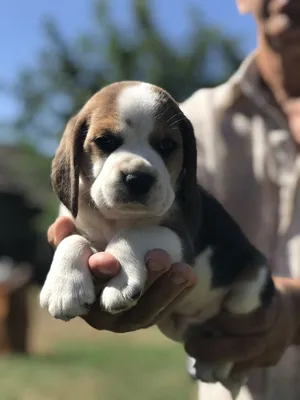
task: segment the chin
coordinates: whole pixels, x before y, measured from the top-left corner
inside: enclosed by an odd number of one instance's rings
[[[108,219],[116,219],[114,220],[123,219],[133,219],[150,218],[161,217],[166,214],[170,207],[165,207],[149,208],[145,205],[134,203],[131,204],[121,205],[111,207],[111,206],[104,207],[98,208],[102,215]]]
[[[108,219],[112,219],[116,220],[121,219],[133,219],[143,217],[148,217],[155,216],[155,214],[149,209],[144,206],[140,206],[140,208],[137,204],[133,204],[131,205],[125,206],[123,205],[119,206],[115,206],[99,207],[99,211],[100,211],[102,215]]]

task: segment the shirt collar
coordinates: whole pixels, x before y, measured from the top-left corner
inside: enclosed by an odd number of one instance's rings
[[[281,111],[277,106],[272,94],[271,93],[264,84],[259,72],[256,62],[256,56],[257,52],[255,51],[249,54],[241,64],[239,68],[228,81],[229,84],[237,94],[246,96],[254,102],[258,107],[262,109],[278,122],[276,123],[283,129],[288,130],[287,122]]]

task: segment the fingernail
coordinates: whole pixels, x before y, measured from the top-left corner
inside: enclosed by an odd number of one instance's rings
[[[159,264],[151,259],[147,261],[147,265],[150,270],[156,272],[161,271],[166,267],[162,264]]]
[[[107,267],[101,267],[101,271],[100,274],[104,274],[106,275],[113,276],[115,275],[117,271],[111,268]]]
[[[172,273],[171,278],[172,282],[179,285],[185,283],[187,281],[186,277],[185,277],[182,275],[177,271]]]
[[[93,274],[97,277],[99,278],[104,276],[109,277],[113,277],[117,275],[118,271],[119,270],[108,267],[102,267],[101,265],[101,268],[92,268]]]

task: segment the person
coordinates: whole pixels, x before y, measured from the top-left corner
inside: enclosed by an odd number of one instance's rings
[[[225,84],[213,89],[199,89],[180,106],[193,124],[197,141],[199,160],[198,176],[205,187],[214,194],[241,226],[251,241],[268,257],[274,276],[276,290],[274,299],[270,306],[246,317],[229,316],[224,310],[206,326],[217,328],[221,335],[210,337],[206,335],[207,329],[195,326],[188,328],[185,337],[185,349],[189,355],[204,361],[233,360],[236,370],[250,370],[248,382],[239,395],[238,400],[281,400],[286,397],[291,400],[300,398],[300,385],[297,373],[300,360],[300,317],[298,311],[300,296],[300,179],[300,80],[298,75],[300,59],[300,3],[296,0],[236,0],[241,13],[251,12],[256,22],[258,43],[256,51],[245,59],[240,68]],[[94,328],[122,332],[145,328],[151,325],[166,312],[170,312],[173,302],[193,286],[193,273],[191,268],[184,264],[171,265],[168,255],[155,249],[146,255],[145,262],[149,271],[148,290],[135,308],[119,316],[109,316],[99,310],[96,304],[84,319]],[[104,284],[119,271],[118,262],[106,253],[96,253],[89,259],[89,267],[96,278]],[[49,241],[56,245],[65,237],[74,232],[74,224],[67,219],[59,218],[48,230]],[[229,400],[227,391],[220,384],[210,385],[199,382],[199,399]]]

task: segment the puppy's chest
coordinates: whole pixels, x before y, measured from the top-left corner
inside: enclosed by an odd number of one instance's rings
[[[118,232],[123,229],[127,229],[130,227],[129,223],[119,222],[107,220],[100,215],[84,215],[84,217],[79,214],[78,218],[76,220],[76,226],[83,236],[85,236],[91,243],[95,250],[100,251],[104,251],[108,244],[115,235]]]
[[[104,251],[108,244],[112,239],[115,235],[121,231],[131,230],[135,228],[141,228],[149,226],[157,225],[159,221],[155,219],[140,220],[132,219],[128,219],[110,220],[106,219],[100,214],[91,210],[84,210],[80,211],[76,220],[76,226],[80,233],[90,241],[95,250],[100,251]]]

